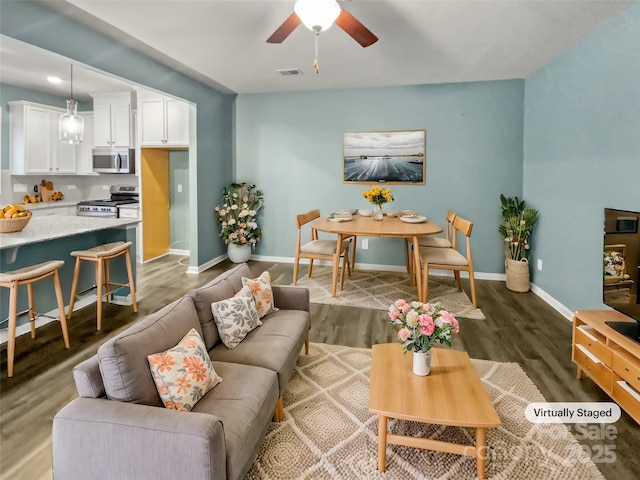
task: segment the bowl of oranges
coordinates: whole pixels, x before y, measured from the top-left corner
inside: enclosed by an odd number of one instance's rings
[[[27,210],[20,204],[8,204],[0,212],[0,233],[14,233],[23,230],[29,222],[33,213]]]

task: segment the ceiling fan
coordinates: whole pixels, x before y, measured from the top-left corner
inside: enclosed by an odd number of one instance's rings
[[[379,40],[374,34],[352,15],[341,8],[336,0],[297,0],[294,6],[294,11],[276,30],[267,40],[268,43],[281,43],[302,23],[315,33],[315,51],[314,68],[319,74],[318,55],[318,43],[319,33],[329,28],[335,23],[363,47],[367,47]]]

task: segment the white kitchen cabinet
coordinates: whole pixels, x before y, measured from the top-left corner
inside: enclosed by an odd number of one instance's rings
[[[83,142],[78,146],[77,153],[77,171],[78,175],[99,175],[93,171],[92,154],[94,143],[94,112],[77,112],[84,120],[84,135]]]
[[[189,147],[189,103],[149,92],[142,92],[138,92],[139,135],[139,142],[141,147]]]
[[[94,104],[94,142],[93,144],[95,148],[130,148],[134,146],[132,140],[131,97],[131,93],[114,93],[112,94],[93,94]]]
[[[23,101],[9,102],[10,110],[10,161],[12,174],[24,175],[29,174],[77,174],[77,146],[58,141],[58,117],[66,111],[60,108]]]

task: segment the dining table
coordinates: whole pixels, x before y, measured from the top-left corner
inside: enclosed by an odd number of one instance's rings
[[[419,236],[432,235],[443,232],[443,227],[426,219],[422,221],[404,221],[398,216],[391,216],[385,215],[382,220],[374,220],[373,217],[356,214],[349,219],[341,219],[322,217],[316,220],[311,224],[312,228],[318,231],[337,235],[336,248],[336,258],[340,258],[340,248],[344,239],[350,237],[354,237],[354,253],[357,236],[374,237],[403,238],[413,244],[413,266],[412,270],[415,274],[419,301],[424,302],[422,298],[422,278],[420,265]],[[339,262],[334,260],[332,274],[332,297],[336,296]],[[405,252],[407,262],[409,266],[408,248]],[[411,271],[407,272],[411,275]]]

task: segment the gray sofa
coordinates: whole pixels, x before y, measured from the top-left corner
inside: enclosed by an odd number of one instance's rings
[[[141,320],[100,346],[97,354],[75,367],[73,373],[79,396],[57,413],[53,421],[53,475],[56,480],[73,479],[190,479],[241,479],[253,463],[272,420],[279,421],[282,417],[282,395],[304,343],[308,354],[308,335],[310,324],[308,289],[298,287],[273,285],[274,303],[279,310],[262,318],[263,325],[250,332],[235,349],[230,350],[220,342],[210,303],[231,297],[242,288],[241,277],[254,278],[247,264],[242,264],[231,269],[204,286]],[[224,380],[198,401],[189,413],[164,408],[152,378],[146,356],[173,347],[193,327],[203,338],[214,368]]]

